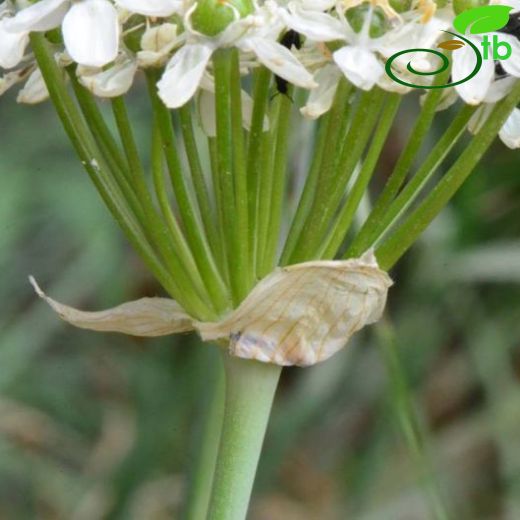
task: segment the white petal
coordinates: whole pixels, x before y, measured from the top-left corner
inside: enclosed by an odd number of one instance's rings
[[[205,134],[209,137],[216,137],[216,126],[215,103],[214,93],[203,89],[201,89],[198,97],[198,101],[197,105],[198,109],[200,124]]]
[[[485,97],[484,102],[489,103],[495,103],[499,101],[509,94],[516,83],[519,80],[513,76],[506,76],[493,81]]]
[[[346,46],[333,53],[334,60],[343,72],[348,80],[356,86],[364,90],[370,90],[377,82],[384,72],[383,66],[373,53],[359,46]]]
[[[124,94],[131,88],[137,68],[137,64],[134,60],[126,58],[117,63],[105,70],[94,69],[94,70],[80,66],[77,68],[77,73],[80,83],[97,96],[107,98],[119,96]]]
[[[279,76],[296,86],[309,89],[317,87],[317,83],[314,81],[313,77],[287,48],[275,41],[261,38],[248,38],[243,41],[244,48],[253,52],[262,64]]]
[[[162,298],[145,298],[125,303],[111,309],[97,312],[84,312],[62,304],[46,296],[37,284],[34,278],[30,277],[30,281],[38,295],[47,302],[56,313],[65,321],[77,327],[96,331],[117,332],[135,336],[152,337],[161,336],[193,330],[192,322],[190,318],[174,300]]]
[[[6,23],[10,20],[3,18],[0,22],[0,67],[6,69],[15,67],[22,59],[29,40],[27,32],[8,32],[5,28]]]
[[[181,0],[115,0],[117,5],[124,8],[133,13],[141,14],[145,16],[151,16],[164,17],[172,15],[181,11],[183,4]]]
[[[177,35],[177,26],[174,24],[166,23],[147,29],[144,33],[141,39],[141,50],[137,52],[137,59],[139,67],[143,68],[154,67],[163,67],[169,59],[171,51],[175,48],[184,43],[184,35]]]
[[[495,66],[493,60],[483,60],[481,69],[475,77],[455,87],[461,98],[467,103],[473,105],[481,103],[484,99],[493,79]],[[473,50],[467,45],[453,53],[452,81],[456,82],[465,78],[474,70],[476,62],[476,58]],[[479,45],[480,40],[472,39],[473,42]]]
[[[49,93],[39,68],[36,68],[28,79],[22,90],[18,93],[17,100],[18,103],[31,104],[36,104],[44,101],[49,98]]]
[[[386,74],[382,74],[378,80],[377,85],[382,89],[388,92],[391,92],[401,94],[401,95],[409,93],[413,89],[410,87],[404,86],[393,80]],[[406,74],[402,74],[398,77],[401,77],[405,82],[411,79],[406,77]]]
[[[327,65],[321,69],[316,73],[315,78],[318,84],[317,88],[312,90],[307,101],[305,106],[299,109],[303,116],[312,119],[316,119],[326,112],[331,108],[339,81],[341,77],[341,73],[335,65]]]
[[[512,149],[516,149],[520,148],[520,109],[515,108],[509,117],[506,121],[499,133],[499,136],[505,145]]]
[[[300,0],[300,3],[303,9],[321,12],[328,11],[333,8],[336,4],[336,0]]]
[[[169,47],[172,43],[176,41],[178,29],[177,25],[170,23],[165,23],[160,25],[147,28],[141,38],[141,49],[145,51],[155,52],[160,53],[165,47]]]
[[[345,38],[345,30],[341,22],[328,14],[319,12],[306,10],[302,9],[299,3],[291,2],[289,5],[289,12],[281,10],[281,15],[288,27],[300,33],[313,40],[321,42],[336,40],[341,40]]]
[[[505,71],[515,77],[520,78],[520,41],[514,36],[500,33],[499,38],[507,42],[511,47],[512,51],[511,55],[508,59],[504,60],[500,60],[499,62]]]
[[[6,21],[6,30],[13,32],[42,31],[46,31],[58,27],[62,21],[70,5],[69,0],[41,0],[18,12],[13,18]]]
[[[178,50],[170,61],[161,79],[158,83],[159,95],[168,108],[177,108],[183,105],[192,98],[199,86],[205,70],[213,52],[213,48],[207,45],[200,44],[188,45],[182,47]]]
[[[106,0],[84,0],[74,3],[65,17],[62,28],[65,46],[71,56],[78,64],[96,67],[100,67],[114,60],[118,54],[119,36],[119,25],[117,12],[113,5]]]
[[[308,262],[277,269],[261,281],[230,316],[218,323],[195,323],[203,339],[210,340],[229,337],[231,354],[239,357],[283,365],[308,366],[327,359],[344,346],[355,332],[379,319],[385,307],[387,292],[392,283],[387,274],[379,269],[374,257],[369,254],[359,259],[340,261],[322,261]]]

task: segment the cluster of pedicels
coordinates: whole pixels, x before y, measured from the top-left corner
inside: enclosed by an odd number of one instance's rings
[[[309,118],[317,118],[330,109],[338,83],[342,76],[359,89],[369,90],[376,86],[388,91],[405,93],[411,89],[392,81],[385,72],[385,62],[390,56],[404,49],[430,49],[436,47],[445,30],[451,30],[454,16],[472,5],[470,0],[321,0],[135,0],[39,0],[32,4],[25,0],[5,0],[0,6],[0,68],[6,69],[0,80],[0,94],[19,82],[26,81],[18,96],[19,102],[36,103],[47,98],[47,89],[28,48],[30,32],[46,32],[54,45],[56,60],[62,67],[76,63],[76,73],[81,84],[99,97],[115,97],[128,92],[139,69],[156,68],[162,71],[157,86],[160,97],[169,108],[178,108],[194,97],[198,102],[211,102],[214,86],[211,56],[219,48],[234,47],[240,51],[241,72],[244,76],[263,64],[279,78],[310,92],[300,113]],[[512,47],[512,58],[499,64],[487,59],[478,74],[472,79],[446,91],[441,107],[448,106],[459,98],[471,105],[482,105],[469,126],[474,131],[496,103],[506,95],[520,76],[520,43],[514,34],[500,34]],[[436,57],[430,53],[416,52],[413,56],[404,55],[393,63],[403,78],[409,74],[406,65],[412,59],[414,70],[426,73],[414,78],[414,83],[431,84],[435,76],[426,74],[437,69]],[[454,81],[467,76],[474,66],[475,57],[470,47],[453,52],[452,77]],[[512,148],[520,146],[520,109],[515,109],[500,133],[502,140]],[[490,0],[512,6],[511,17],[520,16],[520,0]],[[290,30],[298,34],[298,43],[284,44],[283,37]],[[249,111],[250,97],[243,92],[244,114]],[[479,35],[467,36],[479,44]]]

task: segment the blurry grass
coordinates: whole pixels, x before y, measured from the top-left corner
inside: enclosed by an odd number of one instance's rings
[[[431,505],[455,519],[520,519],[520,330],[519,239],[520,181],[518,156],[498,144],[456,199],[393,274],[396,284],[391,293],[388,319],[393,329],[386,343],[371,329],[330,361],[308,370],[290,369],[284,373],[259,474],[251,520],[331,519],[414,520],[434,518]],[[50,107],[21,108],[7,98],[0,99],[2,139],[0,154],[0,519],[149,519],[180,518],[190,470],[197,463],[198,437],[211,385],[214,351],[202,347],[194,336],[143,341],[114,335],[94,334],[64,326],[33,294],[26,277],[33,273],[51,295],[84,308],[101,308],[132,298],[161,293],[122,238],[69,149]],[[145,118],[146,108],[136,100],[132,111],[137,120]],[[138,134],[144,149],[148,137],[143,128]]]

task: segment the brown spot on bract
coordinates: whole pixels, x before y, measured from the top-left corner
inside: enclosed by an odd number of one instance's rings
[[[465,43],[459,40],[453,39],[452,40],[448,40],[440,43],[438,44],[438,48],[440,48],[448,50],[456,50],[462,48],[465,44]]]

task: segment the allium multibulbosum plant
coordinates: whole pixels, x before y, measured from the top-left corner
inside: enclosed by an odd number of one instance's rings
[[[223,408],[223,424],[206,439],[219,443],[217,461],[207,459],[198,493],[191,493],[191,519],[238,520],[245,518],[270,409],[283,365],[310,366],[328,358],[345,345],[353,333],[381,318],[392,281],[388,272],[424,231],[469,175],[498,135],[510,149],[520,146],[520,56],[518,0],[474,6],[471,0],[342,0],[257,0],[38,0],[33,3],[4,1],[0,6],[0,92],[20,86],[17,101],[32,104],[50,99],[77,155],[114,218],[166,295],[141,299],[101,312],[83,312],[51,300],[31,279],[37,291],[63,319],[79,327],[142,336],[158,336],[192,331],[220,346],[225,370],[225,396],[216,398],[212,408]],[[381,178],[384,148],[403,115],[402,101],[412,91],[406,110],[415,112],[413,125],[389,177]],[[147,143],[136,143],[125,95],[144,78],[149,99]],[[429,132],[437,113],[450,107],[450,117],[440,136]],[[142,145],[150,147],[151,166],[147,168],[140,157]],[[294,147],[293,134],[306,124],[305,140]],[[111,108],[114,126],[102,106]]]

